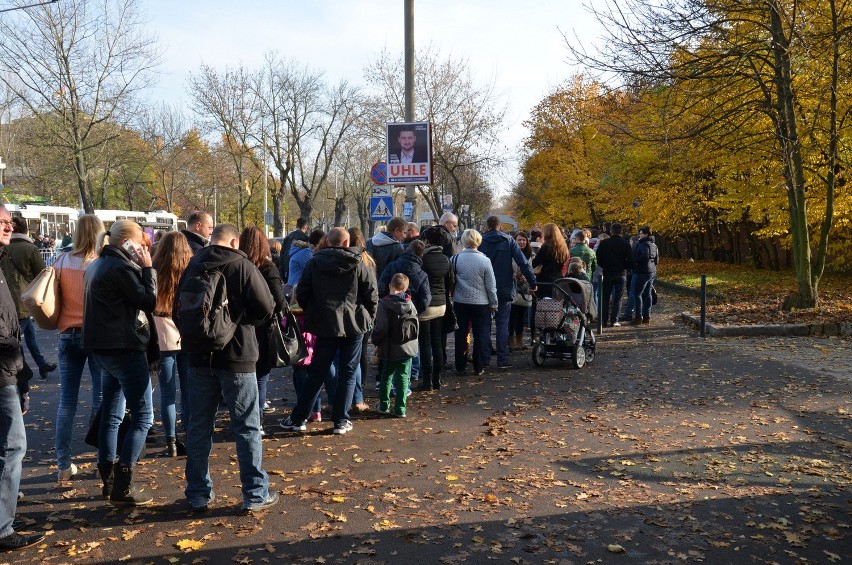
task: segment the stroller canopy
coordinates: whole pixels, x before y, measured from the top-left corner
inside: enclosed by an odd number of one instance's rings
[[[597,321],[597,307],[594,298],[594,292],[592,284],[590,282],[573,278],[561,278],[554,281],[554,285],[569,295],[579,308],[587,317],[590,322]]]

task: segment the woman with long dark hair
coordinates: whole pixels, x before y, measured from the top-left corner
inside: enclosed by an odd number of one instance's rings
[[[516,290],[515,297],[510,310],[509,327],[509,343],[510,349],[518,350],[524,348],[523,340],[524,334],[524,329],[529,317],[529,310],[532,304],[532,297],[529,287],[528,282],[521,272],[519,267],[513,262],[512,264]],[[532,253],[528,233],[520,230],[515,236],[516,242],[529,264],[532,260]]]
[[[363,388],[364,377],[368,374],[369,362],[368,354],[369,346],[369,332],[364,334],[363,338],[359,368],[356,374],[356,384],[353,399],[352,409],[356,412],[363,412],[369,409],[369,405],[364,401]],[[368,268],[369,272],[374,273],[376,268],[376,262],[368,252],[367,253],[365,239],[361,229],[357,227],[353,227],[348,230],[350,237],[350,247],[357,247],[362,250],[361,259]]]
[[[283,289],[283,283],[277,265],[272,262],[269,241],[261,230],[255,226],[248,226],[242,232],[239,239],[239,249],[245,253],[249,260],[257,266],[266,282],[275,302],[275,314],[280,312],[286,307],[286,299]],[[265,435],[262,423],[267,394],[268,383],[271,367],[269,363],[268,337],[269,324],[278,322],[274,319],[270,323],[256,328],[256,332],[259,349],[259,356],[256,366],[256,376],[258,384],[258,402],[261,424],[261,435]]]
[[[156,306],[154,312],[154,322],[157,329],[160,357],[159,381],[160,385],[160,410],[167,446],[163,455],[170,457],[185,454],[185,445],[176,439],[176,375],[180,383],[181,403],[181,423],[185,432],[189,418],[189,408],[187,380],[189,372],[189,353],[181,350],[179,333],[171,317],[175,295],[181,276],[193,255],[187,239],[181,232],[169,232],[160,239],[152,262],[157,275],[158,285]]]
[[[428,307],[419,315],[420,327],[418,338],[423,382],[420,390],[441,390],[441,375],[444,369],[445,350],[442,339],[444,332],[444,318],[449,297],[452,293],[455,282],[455,276],[449,260],[443,252],[444,247],[450,243],[447,231],[436,225],[425,230],[421,236],[427,246],[424,251],[422,259],[422,267],[428,276],[431,298]]]

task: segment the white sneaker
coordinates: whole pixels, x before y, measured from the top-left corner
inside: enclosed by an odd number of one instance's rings
[[[58,481],[68,481],[75,477],[78,473],[78,469],[76,465],[72,463],[67,469],[61,469],[58,471],[57,478]]]
[[[621,323],[617,321],[616,321],[611,325],[614,327],[621,327]]]

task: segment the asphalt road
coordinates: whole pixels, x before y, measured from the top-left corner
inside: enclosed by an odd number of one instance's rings
[[[75,428],[75,461],[84,474],[72,483],[56,484],[53,445],[59,376],[34,383],[31,412],[26,416],[29,450],[25,465],[19,514],[29,528],[49,533],[44,544],[13,554],[0,555],[0,562],[32,563],[485,563],[809,563],[852,562],[850,440],[852,341],[835,338],[747,338],[702,340],[674,320],[682,300],[661,292],[661,310],[648,326],[618,328],[604,332],[595,362],[578,372],[550,359],[542,369],[533,368],[527,352],[515,355],[515,369],[461,377],[449,372],[442,393],[414,393],[406,419],[388,419],[369,414],[354,421],[355,429],[345,436],[332,436],[330,423],[311,424],[306,435],[275,433],[264,441],[264,464],[283,501],[262,516],[241,516],[235,450],[223,417],[211,462],[217,498],[208,514],[192,515],[182,499],[184,459],[147,458],[140,465],[140,480],[155,496],[155,505],[136,510],[116,509],[101,500],[93,450],[82,445],[89,409],[86,391],[82,392]],[[278,369],[269,387],[277,410],[273,423],[294,398],[288,372]],[[38,336],[49,359],[56,358],[56,337],[44,331]],[[178,543],[199,542],[183,553]],[[367,394],[375,401],[372,379]]]

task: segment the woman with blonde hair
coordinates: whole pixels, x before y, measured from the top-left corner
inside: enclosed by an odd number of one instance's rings
[[[463,232],[461,239],[464,250],[450,260],[455,274],[455,288],[452,298],[457,320],[458,328],[455,332],[455,366],[457,374],[464,374],[467,361],[465,350],[468,333],[468,324],[472,326],[473,341],[472,346],[474,375],[481,375],[490,357],[490,338],[491,316],[497,309],[497,300],[496,281],[490,259],[478,250],[482,240],[481,233],[472,229],[468,229]]]
[[[104,485],[103,491],[114,505],[140,505],[150,503],[153,499],[134,484],[135,465],[143,448],[147,434],[153,422],[152,391],[147,352],[153,329],[148,317],[153,313],[157,300],[156,276],[148,248],[145,244],[146,236],[140,226],[131,220],[117,220],[107,232],[107,243],[85,273],[84,282],[84,311],[82,329],[82,347],[90,351],[102,368],[102,414],[98,437],[98,469]],[[125,400],[130,412],[130,426],[119,447],[118,442],[118,428],[124,416]]]
[[[189,371],[189,353],[181,350],[180,335],[171,317],[176,292],[180,278],[193,255],[187,239],[182,233],[173,231],[166,234],[158,241],[152,264],[157,274],[157,301],[153,316],[157,332],[160,355],[160,366],[158,374],[160,386],[160,412],[167,445],[163,455],[173,457],[185,454],[185,444],[177,440],[176,431],[176,375],[180,383],[181,403],[181,424],[185,432],[189,419],[189,407],[187,382]]]
[[[536,278],[539,283],[552,283],[556,280],[563,277],[565,273],[565,265],[569,258],[569,251],[561,230],[553,223],[547,223],[542,227],[543,241],[542,246],[531,262],[536,274]],[[552,297],[552,284],[538,285],[537,294],[539,298]]]
[[[56,420],[56,455],[59,481],[69,480],[77,474],[77,467],[71,462],[71,442],[83,371],[87,361],[92,382],[92,401],[89,422],[93,420],[101,404],[101,367],[91,354],[82,347],[81,334],[83,322],[84,274],[98,255],[104,230],[103,222],[95,215],[87,214],[79,217],[73,239],[71,251],[61,256],[54,265],[59,281],[59,301],[61,307],[57,328],[59,334],[58,355],[60,378],[60,394]]]

